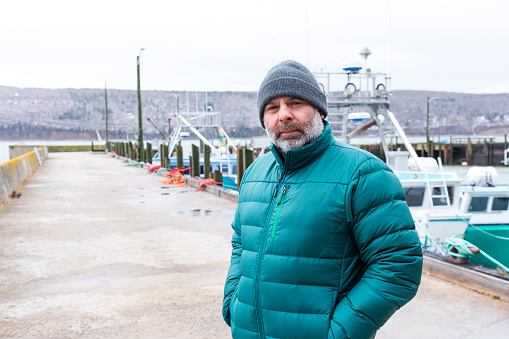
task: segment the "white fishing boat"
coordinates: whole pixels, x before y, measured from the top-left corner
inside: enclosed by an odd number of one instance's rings
[[[460,193],[460,212],[471,214],[468,228],[465,232],[464,239],[473,244],[490,256],[504,265],[509,267],[509,186],[505,185],[497,185],[496,180],[498,173],[494,167],[472,167],[467,174],[467,181],[471,184],[467,186],[461,186]],[[500,266],[486,256],[472,256],[470,260],[472,263],[495,268]]]
[[[446,238],[453,236],[462,238],[469,224],[471,214],[460,211],[460,184],[462,180],[454,173],[445,173],[440,162],[430,158],[421,158],[417,154],[390,108],[389,93],[389,76],[384,73],[373,73],[370,69],[345,65],[342,72],[320,72],[314,73],[328,97],[328,120],[336,137],[340,140],[355,146],[355,137],[373,127],[377,128],[386,162],[398,177],[405,191],[406,199],[415,222],[423,247],[445,255],[444,243]],[[407,150],[389,151],[389,145],[386,139],[392,129],[396,131]],[[345,86],[339,90],[331,88],[341,83]],[[366,58],[370,54],[359,53]]]

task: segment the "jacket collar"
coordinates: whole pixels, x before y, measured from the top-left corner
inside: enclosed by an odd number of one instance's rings
[[[313,162],[321,156],[329,145],[334,142],[334,138],[332,134],[331,128],[328,122],[324,120],[324,130],[318,139],[312,143],[299,148],[288,151],[286,154],[284,164],[275,146],[271,142],[270,148],[280,168],[282,168],[285,173],[299,169],[308,165]]]

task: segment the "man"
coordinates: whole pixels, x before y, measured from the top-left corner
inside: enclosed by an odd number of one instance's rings
[[[270,152],[258,158],[243,175],[233,227],[231,264],[225,286],[222,315],[236,338],[372,338],[389,317],[415,295],[420,281],[422,265],[422,253],[419,240],[398,179],[384,163],[369,153],[351,147],[334,139],[329,124],[323,119],[328,115],[326,97],[307,68],[295,61],[285,61],[270,69],[260,88],[257,101],[260,121],[272,142]]]

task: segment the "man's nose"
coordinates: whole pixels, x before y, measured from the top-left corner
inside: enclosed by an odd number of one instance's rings
[[[293,120],[293,113],[291,109],[286,105],[281,105],[279,112],[279,120],[282,122],[289,121]]]

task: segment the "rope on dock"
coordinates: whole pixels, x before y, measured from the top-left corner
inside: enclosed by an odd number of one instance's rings
[[[194,191],[199,191],[203,189],[205,186],[212,185],[222,186],[223,183],[221,182],[216,182],[212,179],[203,179],[198,181],[199,188]]]
[[[185,185],[185,179],[182,173],[180,173],[184,171],[190,169],[190,167],[186,168],[182,167],[183,168],[179,168],[175,167],[175,168],[168,172],[167,175],[167,179],[160,181],[165,184],[176,185]]]
[[[480,254],[484,255],[487,259],[491,261],[496,265],[504,270],[509,274],[509,269],[501,263],[476,246],[469,242],[463,239],[457,238],[454,236],[445,239],[444,246],[448,252],[448,255],[460,258],[468,258],[476,254],[472,249],[478,249]],[[457,252],[452,251],[456,250]]]

